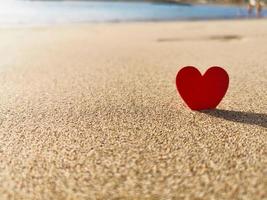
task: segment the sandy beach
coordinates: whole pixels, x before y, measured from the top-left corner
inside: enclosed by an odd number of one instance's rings
[[[45,199],[145,199],[149,200],[164,199],[239,199],[258,200],[267,199],[267,30],[267,20],[244,20],[184,22],[153,22],[65,25],[37,27],[0,28],[0,199],[38,200]],[[226,69],[230,77],[230,88],[216,111],[198,112],[189,110],[176,91],[175,78],[179,69],[187,65],[195,65],[203,72],[211,66],[218,65]]]

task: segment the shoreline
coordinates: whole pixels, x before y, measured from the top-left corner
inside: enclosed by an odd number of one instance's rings
[[[217,18],[207,19],[209,18],[203,19],[187,19],[159,20],[134,20],[116,21],[118,20],[112,21],[92,21],[84,22],[86,21],[80,22],[65,22],[53,23],[33,24],[15,24],[9,25],[11,24],[1,25],[0,23],[0,29],[4,29],[27,28],[40,28],[45,27],[43,28],[55,27],[60,26],[58,27],[67,26],[81,26],[103,24],[125,24],[146,23],[167,23],[192,22],[214,22],[219,21],[217,22],[226,21],[262,21],[267,20],[267,17],[239,17],[235,18]]]

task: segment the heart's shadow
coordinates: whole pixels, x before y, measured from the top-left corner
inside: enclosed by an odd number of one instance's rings
[[[207,110],[199,111],[202,113],[219,118],[225,119],[230,121],[242,123],[247,124],[262,126],[262,127],[267,128],[267,114],[260,113],[244,112],[238,111],[224,110],[220,109],[217,109],[213,110]]]

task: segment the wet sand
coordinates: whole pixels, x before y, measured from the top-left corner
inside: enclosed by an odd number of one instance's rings
[[[267,32],[267,20],[231,21],[136,23],[73,25],[27,28],[0,29],[0,199],[251,199],[267,199],[267,193]],[[178,70],[184,65],[196,65],[203,73],[209,66],[218,65],[223,67],[228,71],[230,78],[230,88],[217,110],[206,112],[193,112],[186,107],[178,95],[175,85],[175,77]]]

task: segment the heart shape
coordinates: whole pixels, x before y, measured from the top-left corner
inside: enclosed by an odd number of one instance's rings
[[[229,82],[229,77],[227,73],[222,67],[214,66],[208,69],[203,76],[201,74],[198,69],[192,66],[188,66],[181,69],[178,73],[176,77],[176,83],[177,89],[180,95],[187,105],[193,110],[198,110],[215,109],[225,95],[228,88]]]

